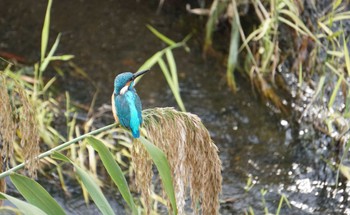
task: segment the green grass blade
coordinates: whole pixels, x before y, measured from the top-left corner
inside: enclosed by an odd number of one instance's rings
[[[177,215],[177,209],[175,196],[172,178],[172,176],[169,163],[165,155],[160,149],[143,137],[140,137],[139,139],[141,143],[142,143],[152,159],[156,166],[163,184],[164,189],[169,199],[173,209],[175,215],[176,213]]]
[[[154,65],[155,64],[157,63],[160,58],[161,60],[163,53],[164,55],[163,51],[159,51],[157,52],[142,65],[138,70],[139,71],[147,69],[151,69]],[[135,84],[137,84],[139,80],[140,81],[142,77],[140,77],[135,80]]]
[[[204,46],[206,47],[205,50],[210,47],[211,47],[212,43],[212,39],[213,29],[214,29],[217,17],[215,15],[215,11],[217,8],[218,0],[214,0],[212,4],[211,5],[210,16],[209,14],[208,20],[206,24],[205,39],[205,41]]]
[[[165,78],[168,83],[168,84],[172,91],[176,91],[172,93],[174,93],[177,92],[176,87],[175,87],[169,70],[165,62],[161,57],[159,60],[158,58],[158,62],[159,66],[161,69]]]
[[[114,159],[111,153],[101,140],[99,140],[92,136],[88,137],[87,136],[87,140],[90,145],[97,151],[102,161],[104,166],[114,182],[117,186],[124,199],[132,210],[133,214],[137,214],[137,210],[132,196],[129,189],[127,182],[121,169]]]
[[[338,186],[339,174],[340,173],[342,165],[343,165],[344,159],[346,159],[347,156],[350,148],[350,140],[348,140],[345,146],[345,149],[343,154],[339,163],[340,163],[337,170],[336,179],[336,187]],[[343,172],[345,170],[343,169],[342,169]]]
[[[350,116],[350,96],[348,96],[346,97],[345,106],[344,117],[347,118],[349,118]],[[350,90],[348,87],[347,95],[350,95]]]
[[[172,78],[172,81],[176,90],[179,91],[178,77],[177,73],[177,69],[175,61],[174,56],[171,49],[166,49],[165,53],[166,55],[167,60],[171,74]]]
[[[49,89],[56,80],[58,78],[54,77],[48,81],[45,85],[42,90],[44,94],[48,89]]]
[[[282,208],[283,202],[285,202],[290,209],[291,207],[291,206],[289,202],[287,197],[283,194],[282,194],[280,199],[278,207],[276,211],[275,215],[279,215]]]
[[[345,11],[347,12],[343,12],[335,14],[333,18],[333,22],[339,21],[348,20],[350,19],[350,11]]]
[[[177,90],[175,84],[174,86],[173,80],[167,67],[163,59],[161,57],[158,61],[158,63],[165,77],[172,92],[175,98],[175,99],[181,110],[182,111],[186,111],[184,104],[181,98],[179,90]]]
[[[41,63],[40,68],[40,73],[42,73],[44,71],[51,60],[51,59],[57,48],[60,40],[61,34],[58,34],[57,38],[56,38],[55,42],[52,47],[49,53],[48,54]]]
[[[29,203],[36,206],[49,215],[64,215],[65,213],[61,206],[53,199],[50,195],[40,184],[33,180],[24,176],[15,173],[15,174],[10,175],[10,179],[17,189]]]
[[[343,38],[344,54],[345,60],[347,72],[348,72],[348,75],[350,75],[350,58],[349,51],[347,45],[347,43],[345,39],[345,37],[343,34]]]
[[[335,87],[334,88],[328,104],[328,108],[330,109],[332,108],[337,95],[338,91],[343,80],[343,76],[340,76]]]
[[[50,13],[52,4],[52,0],[48,0],[48,3],[46,12],[43,26],[41,38],[41,62],[43,61],[45,57],[48,40],[49,36],[50,18]]]
[[[103,194],[101,190],[95,182],[93,178],[85,171],[83,169],[76,165],[74,165],[77,171],[77,173],[88,191],[89,194],[95,203],[98,208],[99,208],[103,215],[114,215],[114,214],[113,210],[105,196]]]
[[[315,40],[317,43],[318,41],[314,34],[307,28],[303,22],[297,15],[290,11],[285,9],[284,9],[279,11],[280,14],[283,14],[290,18],[295,23],[287,22],[285,21],[288,19],[284,19],[280,16],[281,17],[278,17],[283,19],[279,19],[283,22],[296,30],[297,32],[308,35],[309,36]]]
[[[350,180],[350,167],[346,166],[342,164],[340,164],[339,167],[340,172],[348,179],[346,180]]]
[[[211,47],[212,43],[212,35],[216,26],[219,16],[222,15],[227,7],[227,3],[226,1],[214,0],[212,4],[211,5],[210,14],[208,18],[208,20],[206,24],[206,30],[205,35],[204,50],[206,51]]]
[[[303,72],[302,63],[300,63],[299,66],[298,82],[298,87],[302,88],[300,87],[302,87],[303,79]]]
[[[156,36],[160,39],[167,44],[171,46],[176,44],[176,42],[172,40],[163,34],[161,33],[150,25],[146,25],[147,28]]]
[[[231,37],[230,40],[230,46],[228,59],[226,77],[227,75],[227,81],[230,88],[235,92],[237,91],[234,75],[234,70],[237,63],[238,55],[239,51],[239,38],[240,40],[239,33],[239,18],[237,14],[232,19]]]
[[[23,214],[28,215],[47,215],[46,213],[37,207],[24,201],[23,201],[11,196],[4,193],[0,193],[0,197],[4,199],[5,198],[8,200],[18,208]]]
[[[60,56],[53,56],[49,59],[52,61],[54,60],[67,61],[72,59],[76,56],[72,55],[62,55]]]
[[[301,116],[298,121],[300,123],[302,118],[303,118],[305,113],[307,112],[318,96],[321,91],[322,91],[325,81],[326,78],[324,74],[323,76],[321,76],[318,82],[318,85],[316,90],[311,100],[308,104],[304,110],[304,111],[301,115]]]
[[[84,170],[69,159],[65,156],[59,153],[55,152],[53,155],[54,158],[67,162],[69,162],[75,166],[76,172],[87,190],[92,199],[103,215],[114,215],[113,209],[112,208],[108,202],[108,201],[97,184],[95,182],[93,178],[89,175],[87,171]]]

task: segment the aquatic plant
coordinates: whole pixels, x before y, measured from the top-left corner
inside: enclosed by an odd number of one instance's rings
[[[213,0],[210,9],[188,9],[192,13],[208,16],[203,52],[208,55],[215,53],[213,37],[217,24],[222,20],[228,21],[231,27],[230,42],[228,50],[227,70],[226,74],[228,86],[235,92],[237,88],[234,77],[234,71],[239,71],[250,78],[254,90],[269,104],[274,104],[274,109],[289,115],[291,108],[288,104],[293,104],[294,112],[299,115],[298,123],[312,123],[316,129],[329,135],[343,146],[341,161],[345,160],[348,152],[347,148],[349,137],[349,88],[348,79],[350,66],[348,29],[346,27],[350,21],[350,14],[347,1],[334,1],[326,7],[321,9],[323,2],[302,2],[286,0],[276,0],[264,1],[260,0],[248,1],[227,1]],[[340,162],[341,171],[349,175],[349,169]],[[255,25],[243,26],[242,21],[251,23]]]
[[[269,214],[273,215],[271,214],[279,215],[281,212],[282,206],[284,202],[290,209],[291,207],[291,206],[287,197],[285,196],[287,195],[281,194],[281,196],[278,205],[278,206],[275,213],[271,213],[266,203],[266,199],[265,197],[268,192],[267,190],[263,189],[261,189],[260,192],[261,196],[261,200],[264,212],[264,214],[268,215]],[[254,215],[255,213],[254,209],[251,207],[249,207],[249,208],[245,210],[244,214],[249,215]]]
[[[68,60],[74,57],[70,55],[54,56],[59,40],[59,35],[48,54],[46,55],[49,31],[49,21],[51,2],[49,1],[42,34],[41,55],[41,61],[29,67],[23,67],[17,71],[13,71],[14,64],[10,63],[1,73],[1,94],[4,102],[1,105],[1,117],[2,127],[0,133],[4,141],[4,146],[2,153],[5,158],[13,157],[17,158],[6,161],[15,164],[17,159],[20,162],[26,161],[26,168],[29,172],[29,175],[36,176],[36,170],[38,167],[38,161],[34,159],[39,155],[39,144],[41,138],[48,145],[52,147],[57,144],[57,139],[62,138],[56,130],[51,125],[54,114],[58,112],[55,108],[55,100],[47,97],[45,93],[55,80],[54,77],[44,85],[42,75],[51,60]],[[30,73],[35,77],[28,77],[25,73]]]
[[[218,149],[211,139],[208,131],[202,123],[199,117],[193,114],[183,112],[179,112],[172,108],[156,108],[143,111],[145,132],[148,138],[165,153],[168,159],[172,170],[172,174],[176,195],[176,200],[179,214],[184,214],[185,203],[187,187],[190,187],[192,207],[196,213],[198,202],[201,202],[201,210],[203,214],[218,214],[219,204],[219,194],[221,190],[222,177],[221,176],[221,162],[217,153]],[[152,179],[152,171],[151,160],[146,152],[137,139],[135,139],[132,152],[132,159],[136,173],[136,184],[142,192],[143,197],[147,203],[150,202],[149,197],[149,192]]]
[[[10,95],[9,97],[7,86],[7,82],[6,78],[2,75],[0,75],[0,97],[2,98],[2,102],[0,104],[0,125],[1,123],[0,130],[0,135],[2,144],[1,157],[0,159],[3,160],[4,159],[7,160],[9,159],[9,155],[13,155],[13,143],[15,138],[16,132],[16,125],[13,119],[13,112],[11,104]],[[1,162],[3,165],[3,161]]]
[[[208,132],[198,117],[192,114],[175,111],[173,108],[159,108],[155,109],[149,109],[144,111],[145,121],[144,127],[150,140],[154,141],[158,147],[153,145],[144,138],[139,139],[135,139],[132,153],[132,157],[135,167],[137,185],[141,191],[147,204],[149,201],[149,197],[152,172],[151,161],[155,163],[163,182],[163,187],[166,192],[171,204],[168,211],[172,210],[176,214],[184,214],[185,200],[187,187],[190,187],[192,203],[192,208],[197,211],[198,202],[201,202],[201,211],[205,214],[218,214],[219,204],[219,195],[221,191],[221,162],[218,156],[216,147],[213,143]],[[122,172],[103,142],[89,136],[101,132],[116,126],[112,124],[81,136],[47,151],[34,158],[39,160],[51,155],[55,158],[73,164],[79,176],[91,197],[104,214],[110,214],[110,210],[107,201],[92,177],[79,165],[57,152],[63,150],[68,146],[81,140],[88,137],[88,141],[99,153],[104,165],[113,179],[134,213],[136,213],[136,207],[133,202],[131,195]],[[28,186],[21,186],[21,184],[28,184],[24,181],[33,180],[10,174],[25,166],[25,162],[0,174],[0,180],[6,176],[11,175],[11,179],[22,194],[30,203],[44,210],[42,204],[32,199],[46,199],[47,192],[32,194],[28,194]],[[2,193],[3,197],[11,200],[12,197]],[[38,184],[34,181],[29,184]],[[49,197],[45,202],[51,201]],[[168,166],[168,162],[166,158],[168,158],[170,166]],[[161,154],[164,149],[165,155]],[[37,188],[41,190],[44,188]],[[118,172],[112,172],[118,170]]]
[[[67,190],[64,183],[63,172],[59,161],[70,163],[75,169],[78,180],[81,184],[85,200],[89,202],[89,195],[103,214],[110,214],[114,213],[101,190],[97,170],[97,161],[99,156],[107,171],[128,204],[133,214],[137,214],[139,209],[135,204],[123,173],[116,160],[116,155],[109,152],[108,148],[115,150],[115,147],[89,135],[98,134],[102,137],[116,131],[113,124],[90,132],[94,118],[88,119],[84,126],[83,135],[79,134],[81,129],[76,126],[74,110],[70,108],[70,98],[67,92],[66,97],[67,142],[57,146],[57,139],[66,140],[49,126],[53,116],[45,115],[51,111],[51,103],[46,101],[46,92],[55,80],[55,77],[45,84],[43,80],[43,74],[51,60],[69,60],[72,56],[68,55],[60,56],[53,56],[60,40],[60,34],[46,56],[46,48],[49,34],[50,10],[53,1],[49,1],[42,33],[42,46],[40,63],[35,64],[32,70],[34,76],[33,83],[20,82],[20,76],[8,68],[1,80],[3,85],[1,93],[6,100],[1,107],[6,113],[0,117],[5,126],[1,131],[6,141],[10,143],[14,138],[14,128],[18,125],[22,147],[15,147],[19,155],[23,156],[21,164],[15,165],[7,171],[0,173],[0,180],[9,175],[12,182],[28,203],[8,195],[2,192],[0,196],[9,200],[25,213],[45,214],[65,214],[64,210],[55,201],[45,189],[32,179],[13,173],[29,164],[29,170],[35,172],[38,168],[37,164],[44,160],[55,165],[62,185],[62,190]],[[169,201],[169,210],[176,214],[184,214],[185,189],[190,183],[193,208],[197,210],[197,206],[200,200],[203,213],[217,214],[219,206],[218,198],[221,190],[221,164],[217,154],[217,149],[210,138],[209,134],[198,117],[187,113],[178,112],[173,109],[155,109],[153,116],[151,110],[146,111],[149,115],[144,117],[150,121],[155,118],[164,124],[167,116],[173,115],[172,120],[177,119],[179,124],[173,123],[176,127],[172,128],[167,123],[166,130],[172,130],[180,128],[178,137],[187,135],[187,139],[180,142],[181,148],[171,147],[165,150],[167,154],[144,138],[140,138],[138,143],[135,143],[132,155],[138,155],[137,150],[145,152],[143,158],[147,158],[156,165],[163,183],[163,187]],[[172,52],[172,48],[184,47],[187,39],[179,43],[168,40],[170,46],[155,55],[144,65],[149,65],[157,62],[162,69],[181,109],[185,110],[179,94],[176,66]],[[155,124],[149,122],[150,129],[145,126],[150,139],[154,138],[161,147],[165,148],[164,141],[171,145],[176,146],[176,139],[165,140],[170,136],[161,136]],[[41,139],[52,148],[39,155],[39,143]],[[186,146],[190,150],[189,159],[175,156],[178,150],[184,151]],[[150,211],[148,203],[150,199],[147,195],[149,191],[147,187],[141,193],[145,198],[146,214]],[[14,106],[11,102],[8,90],[9,82],[14,85],[10,95],[20,99]],[[2,153],[11,152],[10,146],[5,144]],[[13,121],[13,113],[18,114],[19,118],[23,117],[23,120]],[[158,37],[165,38],[162,34],[149,27]],[[70,158],[56,152],[66,150]],[[214,159],[203,162],[198,161],[208,157]],[[167,59],[168,67],[162,58],[163,54]],[[86,167],[85,160],[89,160],[88,171]],[[171,155],[171,164],[169,165],[167,159]],[[179,191],[175,197],[174,187]],[[34,145],[23,146],[23,144],[33,143]],[[77,134],[77,138],[73,138],[73,132]],[[136,175],[140,175],[140,171],[136,171]],[[179,164],[182,169],[176,169]],[[36,190],[35,194],[29,190]],[[11,108],[16,107],[17,112]],[[152,174],[151,168],[148,174]],[[54,207],[46,207],[50,204]],[[8,157],[12,155],[5,153]],[[134,156],[133,160],[138,160]]]
[[[183,47],[187,52],[191,49],[185,43],[190,39],[191,35],[189,35],[179,42],[175,42],[161,33],[151,26],[147,24],[147,28],[156,36],[169,46],[157,52],[144,63],[138,70],[143,70],[151,68],[155,65],[158,64],[172,92],[179,107],[181,111],[186,111],[184,104],[181,97],[180,92],[176,63],[173,53],[173,49]],[[164,57],[166,60],[165,62]]]
[[[49,132],[48,130],[40,130],[40,125],[44,125],[44,117],[46,116],[44,110],[39,116],[38,111],[42,111],[42,107],[48,105],[40,99],[34,96],[33,91],[27,89],[23,82],[13,79],[8,76],[11,72],[9,66],[0,76],[1,95],[3,99],[0,108],[1,112],[0,119],[2,126],[0,132],[0,136],[2,136],[3,142],[3,148],[2,153],[7,162],[15,164],[16,160],[8,158],[15,157],[20,161],[27,160],[26,167],[29,172],[29,174],[35,177],[38,164],[35,158],[39,153],[39,140]],[[15,154],[18,156],[13,156]]]

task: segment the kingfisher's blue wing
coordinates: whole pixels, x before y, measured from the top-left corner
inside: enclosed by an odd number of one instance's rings
[[[142,107],[140,99],[134,90],[128,90],[125,94],[121,95],[117,95],[115,99],[115,106],[117,111],[117,115],[119,119],[121,125],[131,130],[134,137],[137,138],[141,135],[140,134],[139,128],[142,122],[141,110],[142,112]]]
[[[115,106],[117,114],[118,117],[121,125],[125,127],[130,129],[130,110],[128,102],[124,95],[116,95],[115,98]]]
[[[142,104],[140,99],[135,90],[135,103],[136,109],[138,113],[138,116],[140,124],[142,124],[143,120],[142,119]]]

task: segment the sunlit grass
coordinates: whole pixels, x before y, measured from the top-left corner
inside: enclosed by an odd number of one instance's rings
[[[186,111],[185,106],[182,100],[180,93],[179,80],[178,81],[177,68],[175,58],[173,54],[173,49],[183,47],[187,51],[189,51],[189,47],[185,43],[190,39],[191,35],[187,36],[183,40],[179,42],[175,42],[158,31],[154,28],[148,24],[147,28],[156,36],[169,46],[162,50],[157,52],[144,63],[139,69],[139,71],[151,68],[155,65],[158,64],[172,92],[179,107],[181,111]]]
[[[52,127],[52,122],[59,113],[59,104],[52,96],[50,90],[57,78],[52,78],[45,82],[43,75],[52,60],[71,60],[73,55],[54,56],[62,36],[59,34],[48,53],[51,1],[49,0],[42,32],[41,57],[39,62],[30,67],[31,75],[30,82],[23,81],[20,72],[11,70],[11,66],[5,69],[5,75],[0,77],[2,86],[0,93],[8,103],[2,103],[1,108],[7,111],[1,120],[7,123],[0,132],[5,135],[6,141],[10,142],[14,139],[22,141],[22,145],[5,145],[3,153],[9,157],[16,153],[17,162],[13,163],[8,170],[0,173],[0,178],[4,183],[4,178],[9,176],[12,182],[27,202],[12,197],[4,193],[0,195],[2,199],[7,199],[15,205],[25,214],[66,214],[63,210],[47,191],[33,179],[15,173],[25,167],[35,175],[37,170],[41,170],[42,165],[47,165],[58,174],[62,189],[68,194],[69,190],[65,184],[66,174],[71,168],[62,168],[62,162],[70,164],[75,171],[75,177],[81,185],[84,199],[88,205],[91,198],[102,214],[115,214],[101,188],[108,183],[100,180],[98,164],[101,160],[112,180],[116,185],[130,208],[132,214],[151,211],[150,199],[154,203],[152,212],[156,212],[158,203],[164,204],[168,209],[169,213],[176,214],[178,210],[184,213],[185,207],[184,202],[188,195],[183,191],[190,188],[190,195],[193,200],[192,206],[194,210],[201,210],[206,213],[217,214],[219,207],[219,194],[221,190],[221,163],[217,154],[217,149],[210,137],[208,132],[197,116],[185,112],[185,107],[180,95],[180,89],[175,58],[173,53],[173,49],[182,47],[189,52],[186,42],[190,36],[179,42],[175,42],[148,25],[152,33],[170,46],[158,52],[147,61],[142,67],[149,68],[158,63],[180,108],[183,112],[179,112],[172,109],[156,109],[147,111],[147,120],[157,115],[157,120],[174,120],[165,117],[172,114],[178,122],[169,124],[164,128],[160,127],[152,131],[156,125],[150,122],[144,127],[153,126],[147,132],[147,138],[153,139],[163,142],[168,138],[167,143],[176,146],[177,139],[172,139],[168,136],[159,135],[161,130],[188,136],[186,141],[180,143],[188,145],[189,152],[211,157],[205,162],[199,163],[194,156],[184,164],[182,157],[176,157],[176,147],[165,148],[160,142],[154,144],[142,136],[137,144],[132,145],[129,132],[122,128],[115,128],[115,123],[98,129],[94,127],[95,116],[93,111],[97,93],[92,100],[88,115],[82,124],[77,123],[77,112],[72,103],[69,93],[65,94],[65,106],[66,136],[62,135]],[[153,191],[142,190],[141,195],[146,196],[148,192],[150,198],[143,198],[138,202],[136,197],[132,196],[124,174],[135,170],[137,175],[140,169],[134,169],[122,158],[135,159],[135,146],[145,150],[145,155],[156,165],[164,190],[167,195],[165,199]],[[13,104],[8,91],[8,85],[12,85],[12,93],[18,93],[14,97],[20,100]],[[18,109],[19,121],[12,121],[13,105]],[[175,164],[179,164],[184,168],[186,175],[180,173]],[[39,143],[45,143],[44,152],[40,153]],[[14,134],[16,129],[8,129],[16,126],[19,122],[18,129],[19,136]],[[55,67],[58,73],[63,74],[61,69]],[[199,170],[190,172],[193,167]],[[148,174],[152,174],[152,168],[150,168]],[[57,153],[62,151],[65,155]],[[24,144],[27,142],[34,145]],[[180,124],[182,128],[178,130]],[[181,133],[185,129],[186,133]],[[199,135],[196,139],[195,134]]]
[[[296,111],[299,116],[297,123],[314,123],[316,129],[327,134],[338,143],[341,159],[337,161],[338,172],[349,178],[349,167],[345,165],[348,159],[349,143],[350,93],[349,76],[350,72],[349,35],[346,35],[348,24],[350,20],[350,13],[348,9],[348,2],[340,0],[330,2],[329,7],[323,8],[322,13],[310,12],[310,6],[314,10],[319,2],[313,1],[309,6],[305,2],[286,0],[272,0],[268,1],[256,0],[248,2],[235,1],[213,1],[210,7],[210,11],[206,25],[206,33],[204,39],[204,52],[209,53],[213,51],[213,44],[221,42],[212,40],[217,24],[224,19],[231,23],[230,43],[227,47],[228,56],[226,76],[228,86],[234,91],[239,90],[239,83],[235,82],[235,71],[240,71],[244,76],[248,76],[254,88],[265,101],[272,104],[283,112],[289,114],[287,103],[293,103],[300,107],[304,107],[300,114]],[[295,85],[288,86],[286,82],[279,82],[275,80],[284,80],[284,74],[289,77],[295,77]],[[252,26],[242,26],[241,20],[248,20],[250,16],[257,19]],[[249,12],[239,14],[238,7],[248,3]],[[289,94],[294,96],[291,101],[283,96],[282,89],[289,89]],[[290,47],[285,47],[280,44],[285,44],[283,37],[290,39],[289,43]],[[236,37],[238,31],[241,39],[240,48],[236,48],[238,39]],[[313,92],[308,95],[304,95],[306,89]],[[314,14],[314,19],[304,14]],[[252,207],[247,214],[254,214]],[[291,37],[285,34],[289,33],[294,35]]]
[[[152,168],[144,168],[148,157],[156,165],[163,183],[163,187],[171,203],[169,210],[176,214],[178,209],[182,214],[184,212],[187,187],[190,187],[190,195],[192,199],[192,204],[193,210],[198,210],[198,203],[201,202],[201,210],[209,214],[218,214],[219,202],[218,198],[221,191],[221,162],[218,156],[216,147],[213,143],[208,132],[197,116],[187,113],[175,111],[173,108],[157,108],[144,111],[145,119],[145,125],[146,135],[157,145],[154,145],[144,138],[134,141],[134,149],[132,153],[132,158],[136,165],[136,175],[137,183],[144,196],[146,210],[150,206],[147,195],[152,177],[148,181],[144,181],[146,173],[152,175]],[[56,159],[71,163],[75,168],[87,195],[91,197],[103,214],[111,214],[111,210],[108,203],[97,182],[97,178],[93,176],[90,171],[85,170],[85,165],[78,161],[74,161],[56,152],[68,149],[70,145],[75,144],[87,137],[89,143],[98,152],[101,159],[109,174],[118,187],[134,214],[136,214],[137,209],[133,201],[123,173],[110,152],[103,142],[89,135],[103,133],[116,125],[112,124],[80,136],[72,140],[62,144],[43,153],[36,157],[36,161],[51,156]],[[39,192],[34,195],[28,193],[29,186],[24,186],[31,183],[37,184],[33,180],[20,177],[18,183],[25,185],[19,187],[16,186],[29,202],[39,208],[45,211],[45,207],[51,199],[44,196],[49,194],[41,188],[36,188],[44,191]],[[0,179],[10,175],[24,167],[24,162],[0,174]],[[37,204],[37,199],[45,199],[44,204]],[[5,198],[9,199],[13,198],[5,195]],[[34,185],[29,189],[36,189]],[[165,154],[161,151],[164,150]],[[30,182],[24,182],[30,180]]]

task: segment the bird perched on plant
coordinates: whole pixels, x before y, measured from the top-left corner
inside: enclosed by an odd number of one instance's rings
[[[114,91],[112,95],[112,109],[115,120],[120,123],[124,127],[130,129],[132,134],[134,138],[140,137],[140,127],[142,123],[142,106],[141,101],[134,87],[134,80],[139,76],[140,76],[151,70],[145,70],[134,73],[128,72],[121,73],[115,77],[114,84]]]

